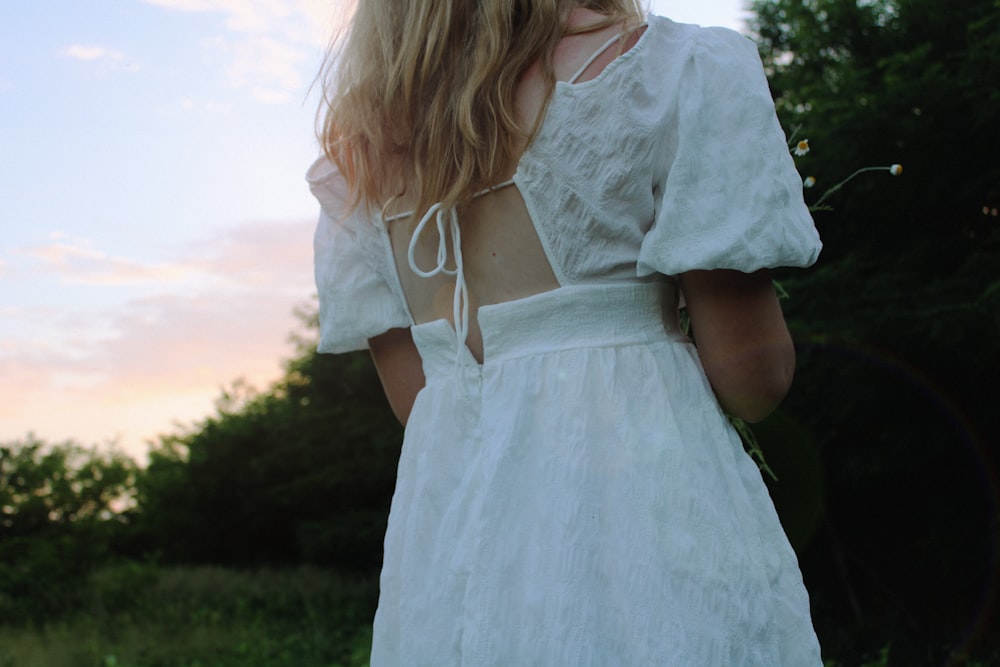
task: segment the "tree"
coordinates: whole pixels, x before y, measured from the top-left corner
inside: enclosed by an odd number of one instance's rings
[[[830,197],[833,210],[815,214],[826,247],[817,267],[779,275],[791,296],[785,307],[799,349],[798,379],[783,414],[799,428],[762,427],[762,444],[798,439],[816,450],[822,471],[824,517],[799,549],[823,646],[833,655],[860,660],[891,642],[893,658],[910,665],[952,663],[978,642],[981,652],[997,649],[987,600],[997,594],[996,559],[999,547],[996,476],[998,414],[992,403],[1000,391],[995,369],[1000,367],[1000,279],[1000,220],[992,212],[1000,206],[1000,166],[997,162],[1000,64],[1000,4],[994,0],[754,0],[751,27],[759,43],[781,120],[814,148],[797,162],[801,172],[816,177],[819,192],[860,167],[902,162],[903,176],[865,175]],[[799,474],[796,468],[781,470],[780,461],[770,461],[781,479]]]
[[[93,566],[112,557],[127,527],[127,512],[132,502],[132,492],[137,472],[136,463],[121,453],[84,447],[72,442],[48,445],[30,436],[25,440],[0,445],[0,605],[0,620],[31,620],[56,612],[73,598],[73,592]]]
[[[158,551],[167,560],[235,565],[287,564],[305,561],[334,567],[369,570],[380,565],[382,539],[393,489],[402,431],[388,407],[368,354],[318,355],[310,336],[299,339],[297,356],[287,364],[285,378],[261,394],[238,385],[219,399],[217,415],[207,419],[185,434],[164,437],[151,452],[149,465],[139,485],[139,526],[149,551]]]
[[[816,176],[821,188],[829,186],[861,165],[903,163],[909,178],[887,183],[871,179],[855,183],[851,196],[836,200],[836,210],[825,219],[830,240],[848,240],[852,248],[861,242],[882,251],[896,247],[899,238],[918,234],[931,243],[978,239],[997,229],[992,210],[1000,205],[1000,166],[990,148],[1000,145],[1000,129],[994,119],[1000,114],[1000,96],[993,82],[1000,80],[1000,14],[996,0],[969,0],[958,4],[935,0],[810,0],[803,2],[757,0],[751,27],[759,41],[780,114],[787,127],[801,127],[816,150],[801,163]]]

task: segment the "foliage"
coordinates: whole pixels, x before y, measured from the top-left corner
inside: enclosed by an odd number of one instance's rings
[[[860,166],[898,162],[906,166],[907,178],[888,183],[877,177],[861,180],[832,202],[835,210],[822,218],[827,258],[839,257],[861,245],[890,253],[903,238],[920,242],[973,243],[998,224],[990,212],[1000,205],[1000,169],[992,149],[1000,144],[1000,95],[994,82],[1000,79],[1000,16],[996,0],[967,0],[959,4],[940,0],[755,0],[750,25],[759,42],[778,110],[785,127],[800,127],[815,149],[799,166],[817,179],[820,192]]]
[[[927,664],[911,652],[933,641],[942,647],[990,637],[986,602],[996,591],[997,524],[996,443],[988,437],[1000,427],[991,399],[1000,388],[993,372],[1000,361],[1000,349],[995,340],[997,309],[988,289],[973,289],[987,279],[980,255],[974,255],[947,279],[916,284],[911,278],[923,263],[922,255],[900,252],[896,271],[889,273],[878,260],[857,256],[785,281],[792,296],[787,309],[800,352],[796,386],[784,408],[805,426],[823,464],[825,521],[809,548],[800,552],[825,646],[842,655],[874,647],[864,642],[885,641],[889,628],[904,664]],[[765,451],[780,480],[798,477],[801,471],[785,471],[768,448],[768,434],[757,429]],[[994,258],[1000,249],[995,241],[988,246]]]
[[[137,529],[149,553],[156,553],[169,562],[248,565],[312,563],[356,570],[370,570],[380,565],[382,539],[393,487],[402,431],[389,410],[367,354],[317,355],[312,344],[302,341],[299,356],[289,363],[285,378],[265,393],[257,394],[237,385],[218,402],[218,413],[185,434],[162,438],[150,453],[150,462],[139,483]]]
[[[135,472],[134,463],[122,454],[88,449],[71,442],[49,447],[30,436],[26,441],[10,443],[0,446],[0,528],[6,536],[14,536],[33,532],[51,524],[69,524],[110,518],[120,513],[120,508],[126,504]]]
[[[0,620],[44,617],[58,611],[87,572],[110,557],[116,546],[117,528],[124,527],[137,472],[135,462],[120,453],[86,448],[71,442],[48,446],[30,436],[26,440],[0,445]]]
[[[971,654],[996,652],[999,633],[990,607],[997,602],[1000,567],[997,466],[1000,415],[992,404],[999,393],[1000,329],[1000,220],[993,212],[1000,204],[1000,169],[993,148],[1000,144],[1000,96],[994,83],[1000,79],[1000,4],[993,0],[952,3],[941,0],[755,0],[753,24],[782,121],[808,139],[812,150],[796,162],[803,176],[815,176],[819,193],[864,165],[901,162],[906,171],[899,179],[870,173],[829,197],[832,209],[815,215],[826,248],[818,265],[806,273],[786,271],[778,275],[791,297],[784,306],[799,352],[796,386],[775,423],[754,428],[779,481],[771,490],[798,549],[824,651],[853,664],[888,660],[887,640],[891,642],[893,664],[964,664]],[[781,486],[802,479],[816,482],[789,495]]]
[[[244,572],[218,568],[163,568],[136,563],[98,569],[88,580],[82,596],[82,608],[37,628],[0,628],[0,664],[4,667],[209,667],[360,667],[367,664],[370,641],[370,624],[378,586],[373,578],[349,577],[311,568]]]

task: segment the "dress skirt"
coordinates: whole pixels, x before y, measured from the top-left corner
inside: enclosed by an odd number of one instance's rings
[[[412,327],[428,381],[417,397],[407,425],[387,531],[371,666],[449,667],[724,666],[798,667],[822,664],[798,565],[759,473],[716,401],[692,343],[678,328],[673,283],[639,282],[570,286],[477,311],[485,349],[481,365],[457,342],[453,327],[444,319]]]

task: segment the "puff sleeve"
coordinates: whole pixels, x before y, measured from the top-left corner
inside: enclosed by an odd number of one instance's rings
[[[822,245],[802,196],[802,181],[794,165],[783,130],[779,124],[757,49],[751,41],[728,28],[699,28],[681,59],[675,106],[667,119],[660,152],[664,160],[654,176],[656,208],[653,224],[642,241],[637,266],[639,276],[657,272],[672,276],[693,269],[734,269],[748,273],[763,268],[782,266],[805,267],[815,262]]]
[[[385,268],[379,261],[386,253],[379,253],[380,240],[374,224],[351,212],[350,197],[346,183],[332,164],[322,157],[312,165],[306,175],[311,191],[320,203],[320,214],[314,237],[314,270],[319,302],[319,353],[339,353],[367,348],[367,339],[394,328],[410,326],[411,322],[403,305],[389,286]]]

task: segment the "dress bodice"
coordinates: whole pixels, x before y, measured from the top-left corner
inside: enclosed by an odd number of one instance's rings
[[[727,268],[748,272],[773,266],[807,266],[816,260],[821,244],[802,197],[802,181],[793,164],[754,43],[730,30],[681,24],[651,15],[647,28],[635,45],[608,64],[597,77],[583,82],[558,82],[536,136],[521,157],[513,179],[559,285],[642,281],[695,269]],[[366,338],[391,328],[412,325],[387,230],[389,223],[378,211],[347,207],[343,180],[329,162],[320,158],[307,175],[324,213],[315,240],[321,308],[321,351],[364,347]],[[425,223],[452,235],[451,213],[432,209]],[[465,321],[459,295],[454,322]]]

